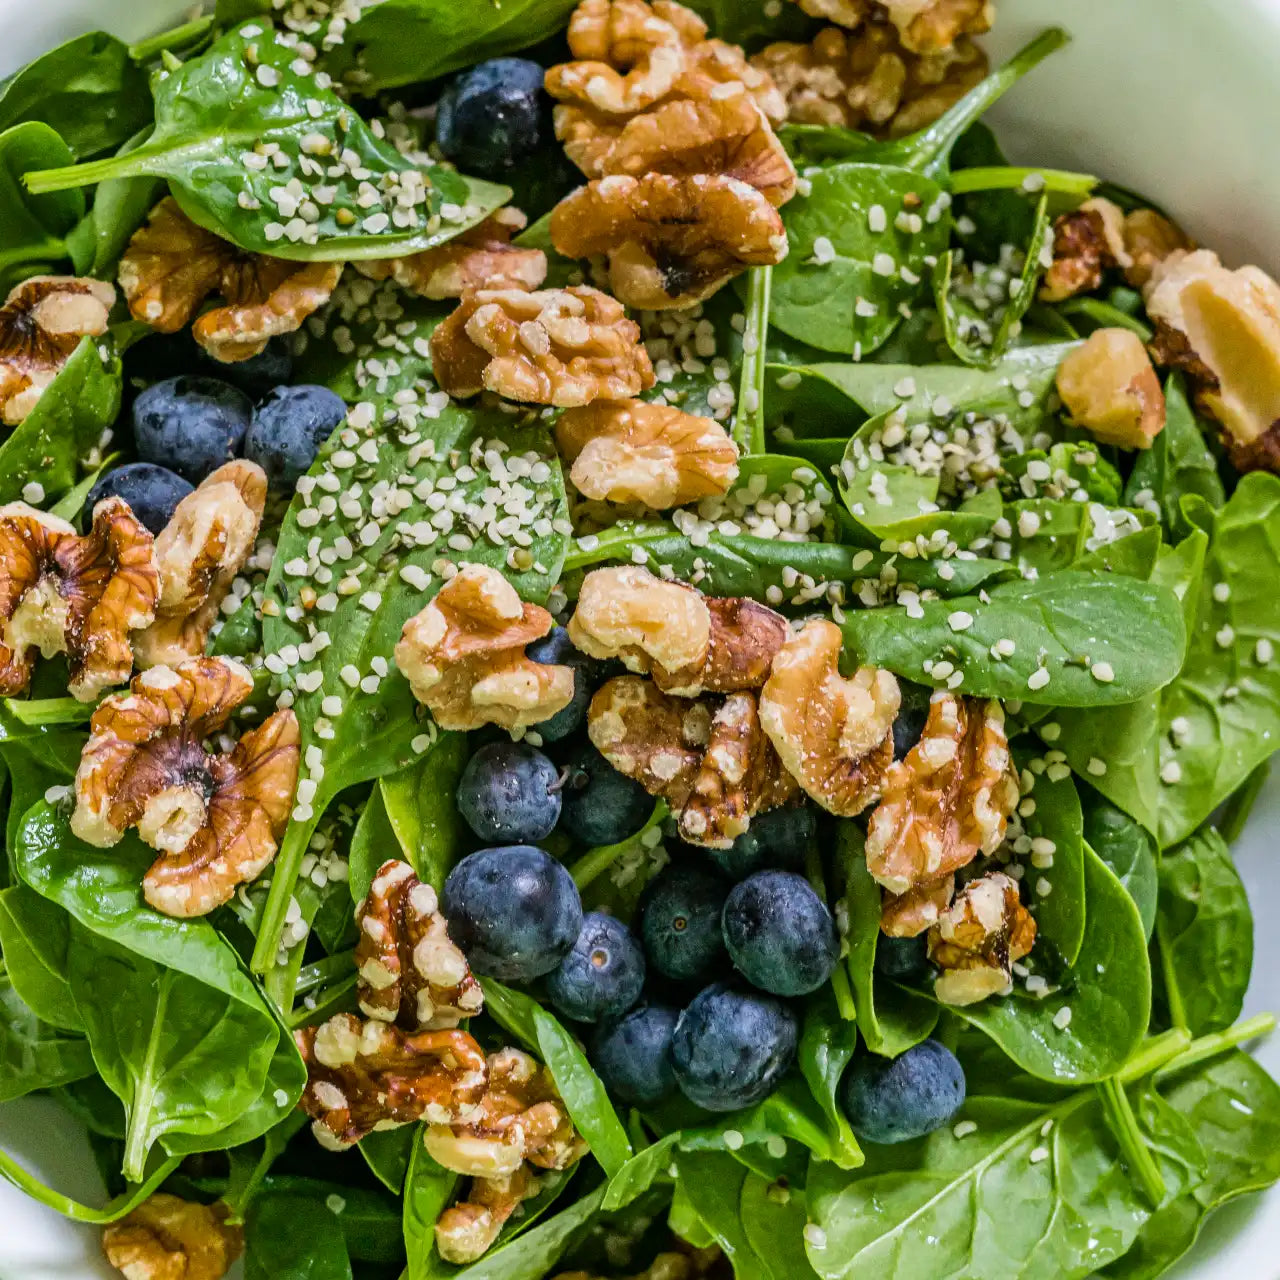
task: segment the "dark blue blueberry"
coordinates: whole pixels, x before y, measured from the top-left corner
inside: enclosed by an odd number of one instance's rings
[[[572,645],[565,628],[557,626],[545,637],[527,646],[525,655],[539,664],[568,666],[574,673],[574,695],[569,705],[552,717],[536,726],[537,733],[547,742],[558,742],[579,731],[585,723],[592,694],[592,678],[594,663]]]
[[[464,858],[448,876],[440,899],[451,937],[477,973],[509,982],[527,982],[551,972],[571,950],[581,931],[583,916],[578,890],[567,870],[543,851],[527,845],[483,849]]]
[[[967,1091],[963,1068],[951,1052],[935,1040],[926,1040],[892,1060],[869,1054],[856,1057],[842,1083],[840,1093],[842,1106],[856,1135],[864,1141],[881,1144],[901,1143],[925,1136],[946,1124],[963,1105]]]
[[[455,77],[441,97],[437,109],[437,141],[442,153],[465,171],[484,177],[501,177],[552,139],[551,100],[543,89],[544,71],[539,64],[525,59],[505,57],[486,61]]]
[[[738,881],[758,871],[770,868],[796,869],[803,865],[808,848],[816,834],[816,815],[810,806],[800,806],[775,809],[751,819],[750,827],[726,849],[707,849],[708,856],[733,880]]]
[[[640,932],[650,964],[659,974],[681,981],[706,981],[724,958],[721,917],[729,886],[714,872],[694,864],[680,863],[665,868],[648,886],[641,906]]]
[[[578,744],[566,757],[564,762],[568,772],[562,793],[563,800],[561,825],[574,839],[590,847],[617,844],[642,829],[653,812],[654,802],[640,783],[619,773],[589,742]]]
[[[930,974],[931,968],[927,952],[927,936],[923,934],[913,938],[899,938],[881,934],[877,941],[875,957],[875,972],[879,975],[894,981],[912,983],[924,978]]]
[[[270,340],[263,351],[242,361],[227,363],[216,360],[201,348],[198,355],[197,368],[200,373],[219,378],[237,387],[255,401],[260,400],[275,388],[287,385],[292,378],[293,358],[287,340],[276,338]]]
[[[618,1022],[604,1024],[595,1037],[592,1048],[592,1062],[609,1091],[625,1104],[638,1107],[651,1106],[669,1097],[677,1087],[671,1056],[671,1044],[679,1014],[675,1008],[659,1004],[650,1004],[632,1012]]]
[[[256,408],[245,440],[244,455],[264,468],[272,489],[281,492],[291,490],[299,478],[309,470],[322,446],[346,417],[347,409],[344,401],[332,391],[319,386],[276,387]]]
[[[179,502],[193,491],[193,485],[166,467],[144,462],[126,464],[102,475],[90,491],[85,503],[84,518],[86,527],[91,520],[94,506],[106,497],[118,496],[128,502],[136,517],[154,534],[159,534],[171,518]]]
[[[157,383],[137,395],[132,412],[136,450],[141,460],[167,467],[197,485],[213,471],[236,456],[248,430],[252,416],[252,404],[243,392],[224,382],[207,377],[183,376]]]
[[[672,1040],[672,1057],[678,1087],[694,1103],[710,1111],[733,1111],[755,1104],[769,1095],[789,1068],[795,1056],[798,1034],[796,1016],[785,1003],[771,996],[746,992],[721,983],[704,989],[681,1014]]]
[[[839,958],[839,941],[830,911],[806,879],[790,871],[763,871],[736,885],[726,900],[722,919],[725,945],[736,967],[752,985],[779,996],[800,996],[820,988],[830,976]]]
[[[932,694],[932,689],[900,679],[901,707],[893,725],[894,759],[901,760],[918,743],[922,735],[928,716]]]
[[[572,950],[546,980],[547,992],[552,1003],[565,1017],[584,1022],[595,1022],[619,1017],[635,1006],[644,987],[645,973],[644,953],[624,923],[604,913],[594,912],[585,916],[582,929]]]
[[[553,831],[560,816],[559,772],[554,764],[541,752],[523,743],[500,741],[481,746],[471,757],[460,778],[456,796],[459,811],[479,840],[497,844],[533,843],[544,839]]]

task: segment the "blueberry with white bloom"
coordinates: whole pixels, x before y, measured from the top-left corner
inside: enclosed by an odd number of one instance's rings
[[[681,982],[707,980],[724,960],[721,917],[729,886],[717,873],[695,863],[684,861],[668,866],[649,884],[641,903],[639,928],[650,964],[658,973]]]
[[[93,510],[97,503],[109,497],[120,497],[126,501],[139,521],[152,533],[158,535],[169,522],[181,500],[193,491],[192,484],[167,468],[148,462],[137,462],[123,465],[103,474],[88,493],[84,509],[84,519],[86,526],[91,522]]]
[[[816,834],[817,823],[814,811],[808,804],[775,809],[752,818],[749,829],[741,835],[726,849],[708,849],[708,855],[730,879],[737,881],[763,869],[794,869],[803,865],[806,853]]]
[[[471,756],[461,776],[456,795],[459,811],[479,840],[494,844],[534,843],[546,838],[554,829],[561,813],[560,777],[556,766],[541,752],[528,745],[507,740],[484,744]]]
[[[580,730],[586,722],[588,708],[591,700],[594,669],[598,665],[574,647],[564,627],[556,626],[549,634],[526,647],[526,656],[538,664],[567,666],[574,674],[574,697],[569,704],[550,718],[537,724],[536,731],[545,742],[557,742],[569,737]]]
[[[465,171],[484,177],[499,178],[553,139],[552,104],[543,87],[544,70],[538,63],[515,57],[500,57],[482,63],[454,78],[443,94],[437,107],[437,142],[443,154]]]
[[[137,395],[132,412],[135,447],[141,460],[166,467],[196,485],[239,453],[252,418],[252,404],[244,393],[224,381],[198,376],[181,376],[157,383]]]
[[[796,996],[812,993],[827,982],[839,959],[839,941],[830,910],[804,877],[787,871],[764,871],[750,877],[732,889],[725,903],[722,919],[725,944],[737,969],[754,986],[777,995]]]
[[[963,1069],[953,1054],[936,1040],[926,1040],[893,1060],[868,1054],[855,1059],[841,1084],[840,1103],[856,1135],[865,1142],[895,1144],[921,1138],[948,1123],[964,1103],[967,1088]]]
[[[641,784],[617,771],[590,742],[576,745],[564,758],[566,777],[563,789],[561,825],[576,841],[591,847],[616,844],[634,835],[644,827],[653,811],[654,802]]]
[[[345,420],[347,412],[345,402],[333,392],[322,386],[301,385],[275,388],[256,408],[245,441],[245,455],[264,469],[272,489],[278,492],[291,490],[299,478],[310,469],[324,443]]]
[[[617,1021],[603,1024],[592,1043],[591,1060],[609,1092],[625,1104],[638,1107],[651,1106],[671,1096],[677,1088],[672,1057],[672,1042],[679,1014],[675,1008],[661,1004],[647,1004]]]
[[[604,913],[593,912],[585,916],[582,929],[572,950],[547,977],[546,988],[551,1002],[563,1015],[576,1021],[593,1022],[620,1017],[636,1005],[644,986],[645,961],[642,949],[624,923]]]

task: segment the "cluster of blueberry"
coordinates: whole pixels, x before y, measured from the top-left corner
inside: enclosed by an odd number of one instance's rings
[[[144,525],[157,535],[169,521],[178,503],[214,470],[241,455],[263,467],[273,493],[288,498],[297,480],[309,470],[324,442],[347,415],[344,400],[323,386],[289,384],[293,361],[286,347],[274,341],[259,355],[231,365],[216,364],[184,334],[173,338],[151,338],[141,345],[135,368],[146,386],[132,404],[133,450],[138,459],[103,474],[89,495],[85,511],[91,513],[96,502],[113,495],[124,498]]]

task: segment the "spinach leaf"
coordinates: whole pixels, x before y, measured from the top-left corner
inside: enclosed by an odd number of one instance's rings
[[[383,776],[379,784],[386,815],[406,858],[413,866],[420,879],[439,891],[454,863],[465,848],[469,834],[458,810],[455,798],[461,775],[469,757],[466,735],[458,733],[442,732],[420,761],[399,773]]]
[[[1202,429],[1188,398],[1182,374],[1174,373],[1165,384],[1166,424],[1149,449],[1139,453],[1125,491],[1125,505],[1141,507],[1155,506],[1169,535],[1180,539],[1192,530],[1180,508],[1183,496],[1196,493],[1217,510],[1223,506],[1226,496],[1215,458],[1209,449]]]
[[[1160,711],[1162,793],[1158,826],[1161,845],[1168,847],[1183,840],[1269,756],[1280,737],[1280,663],[1271,660],[1280,634],[1280,601],[1270,568],[1280,553],[1280,478],[1259,472],[1245,476],[1225,506],[1215,514],[1201,497],[1187,497],[1183,509],[1195,525],[1209,534],[1210,543],[1199,585],[1187,593],[1186,604],[1196,614],[1183,673],[1163,694]]]
[[[874,968],[876,948],[880,936],[881,890],[866,867],[863,833],[850,821],[839,823],[837,839],[838,858],[846,877],[845,901],[849,919],[847,963],[857,1012],[857,1027],[869,1051],[892,1059],[931,1036],[940,1013],[930,1001],[880,978]]]
[[[28,121],[40,121],[55,130],[75,155],[82,158],[115,148],[152,121],[152,102],[146,74],[131,57],[127,45],[100,30],[79,36],[41,55],[5,82],[0,93],[0,130]]]
[[[407,1280],[419,1280],[438,1272],[439,1266],[434,1230],[436,1222],[451,1200],[458,1181],[458,1175],[437,1164],[427,1152],[416,1127],[410,1130],[414,1137],[408,1171],[404,1186],[403,1235],[408,1258]]]
[[[998,262],[1004,246],[1029,243],[1037,210],[1025,193],[1009,190],[988,190],[958,196],[956,201],[957,233],[966,250],[985,261]],[[958,139],[952,151],[952,167],[957,173],[969,169],[981,169],[1007,165],[1007,158],[990,127],[985,122],[976,122]]]
[[[394,256],[435,246],[482,219],[508,199],[509,189],[465,178],[443,165],[424,173],[425,201],[409,219],[357,203],[362,183],[398,187],[408,164],[390,144],[382,140],[330,89],[321,88],[311,74],[294,69],[299,53],[256,23],[226,33],[200,56],[158,74],[155,83],[155,130],[148,141],[125,154],[71,167],[30,166],[26,185],[34,193],[59,191],[113,179],[148,176],[167,179],[172,193],[191,219],[247,251],[306,260],[346,260]],[[296,236],[285,232],[295,221],[284,216],[271,194],[299,173],[311,185],[316,163],[310,155],[322,146],[360,157],[339,177],[326,177],[334,189],[333,202],[315,205],[319,215],[313,224],[299,219]],[[273,145],[290,161],[286,170],[262,154],[246,164],[257,145]],[[461,212],[454,220],[441,221],[446,204]]]
[[[839,1100],[839,1082],[856,1049],[857,1034],[854,1022],[843,1018],[829,986],[811,998],[805,1012],[797,1059],[799,1068],[814,1097],[826,1114],[832,1137],[833,1159],[843,1169],[857,1168],[863,1161],[863,1155]]]
[[[329,441],[293,501],[281,532],[265,594],[280,607],[263,622],[268,666],[283,652],[300,660],[278,677],[293,688],[309,774],[299,785],[301,801],[278,854],[253,962],[259,972],[272,963],[302,859],[315,824],[335,795],[351,785],[402,770],[426,752],[436,736],[392,658],[405,622],[427,605],[453,561],[500,566],[524,599],[544,599],[560,571],[569,532],[563,477],[546,429],[496,411],[447,406],[429,424],[429,434],[409,425],[400,406],[361,404]],[[519,506],[533,546],[512,545],[498,529],[505,503]],[[353,515],[324,520],[320,505],[340,492]],[[311,573],[327,574],[328,589],[308,609],[302,593],[313,591]],[[395,492],[393,517],[384,495]]]
[[[1101,1080],[1116,1073],[1137,1049],[1147,1031],[1151,1005],[1151,974],[1142,922],[1133,901],[1110,869],[1087,846],[1084,850],[1085,933],[1076,963],[1058,988],[1037,999],[1018,995],[994,999],[950,1012],[988,1034],[1021,1069],[1042,1080],[1076,1084]]]
[[[1113,871],[1137,906],[1148,942],[1155,928],[1158,890],[1158,855],[1154,837],[1128,814],[1104,799],[1086,792],[1084,808],[1084,835],[1091,849]]]
[[[348,882],[353,901],[359,904],[367,896],[378,869],[389,856],[394,856],[398,846],[398,839],[388,817],[381,789],[375,785],[357,821],[350,848]]]
[[[258,1196],[250,1205],[245,1228],[245,1280],[351,1280],[352,1268],[343,1232],[336,1214],[309,1197],[283,1192],[274,1192]]]
[[[848,613],[843,626],[845,640],[856,661],[885,667],[921,684],[942,683],[933,673],[936,665],[945,661],[964,678],[956,687],[971,695],[1009,699],[1033,697],[1040,705],[1091,707],[1125,704],[1167,685],[1181,669],[1186,639],[1177,598],[1166,588],[1119,577],[1063,570],[1029,582],[1004,582],[993,587],[986,600],[976,596],[923,603],[910,613],[902,607]],[[1007,656],[993,656],[998,642]]]
[[[1209,827],[1163,856],[1159,868],[1159,902],[1156,931],[1165,989],[1174,1023],[1197,1036],[1228,1028],[1239,1018],[1251,974],[1253,959],[1253,920],[1246,892],[1224,839]]]
[[[122,379],[120,361],[107,339],[84,339],[30,412],[0,446],[0,501],[17,501],[28,484],[40,484],[48,500],[55,499],[76,485],[82,465],[86,465],[115,421],[120,406]]]
[[[362,1156],[375,1176],[389,1191],[398,1196],[403,1191],[410,1163],[417,1147],[421,1145],[418,1130],[411,1126],[402,1126],[395,1129],[375,1131],[359,1141],[358,1147]]]
[[[0,1101],[8,1101],[42,1089],[66,1084],[94,1075],[95,1068],[88,1041],[82,1036],[69,1034],[40,1020],[22,1000],[7,977],[0,975]]]
[[[0,285],[5,291],[24,278],[50,270],[68,255],[66,239],[84,213],[84,198],[76,192],[34,196],[23,187],[22,174],[33,165],[65,164],[73,155],[56,132],[36,121],[14,126],[0,134]]]
[[[6,974],[18,996],[40,1020],[63,1030],[83,1032],[84,1024],[76,1008],[67,977],[67,949],[69,938],[69,918],[65,912],[24,885],[18,883],[0,893],[0,940]]]
[[[656,1181],[666,1178],[673,1162],[672,1153],[683,1135],[676,1130],[641,1150],[621,1167],[609,1180],[601,1206],[604,1211],[614,1211],[631,1203],[648,1190]]]

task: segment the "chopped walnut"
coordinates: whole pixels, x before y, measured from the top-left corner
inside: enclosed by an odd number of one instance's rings
[[[525,1160],[542,1169],[565,1170],[578,1161],[587,1150],[559,1096],[550,1070],[518,1049],[506,1048],[489,1056],[487,1063],[487,1085],[478,1101],[458,1121],[436,1120],[428,1113],[424,1141],[428,1153],[445,1168],[474,1177],[491,1178],[513,1175]]]
[[[892,727],[901,702],[897,681],[891,673],[864,666],[847,679],[839,675],[838,664],[843,642],[838,626],[815,618],[789,639],[773,661],[772,671],[760,695],[760,720],[787,770],[811,798],[836,816],[853,817],[878,798],[893,754]]]
[[[146,901],[157,910],[178,918],[204,915],[230,899],[238,885],[254,879],[273,859],[289,815],[298,770],[299,727],[292,710],[280,710],[242,737],[229,753],[207,752],[203,740],[224,727],[233,710],[253,692],[253,677],[241,664],[230,658],[199,657],[171,667],[156,666],[134,678],[128,691],[105,697],[91,718],[91,732],[76,775],[72,832],[99,849],[114,846],[131,826],[160,855],[142,881]]]
[[[1156,269],[1175,253],[1189,252],[1195,249],[1195,244],[1180,228],[1160,214],[1150,209],[1139,209],[1127,215],[1124,225],[1124,244],[1130,263],[1125,272],[1128,284],[1140,289],[1147,285]]]
[[[7,425],[23,422],[83,339],[102,335],[108,328],[109,313],[115,301],[115,288],[109,283],[87,278],[52,276],[34,276],[13,287],[0,310],[0,416]]]
[[[213,358],[227,363],[245,360],[262,352],[272,337],[293,333],[330,298],[342,273],[342,263],[293,261],[244,252],[191,221],[172,197],[165,197],[151,212],[147,224],[134,234],[120,262],[119,281],[133,317],[164,333],[175,333],[191,323],[208,297],[219,294],[225,304],[199,314],[192,327],[194,338]]]
[[[1105,272],[1116,267],[1131,268],[1134,263],[1126,248],[1124,212],[1116,205],[1103,197],[1084,202],[1079,209],[1062,215],[1056,220],[1052,264],[1047,270],[1040,292],[1041,300],[1058,302],[1098,289],[1103,282]]]
[[[984,78],[988,63],[982,51],[965,36],[948,48],[919,54],[904,46],[893,26],[867,25],[852,33],[833,27],[823,29],[810,44],[782,42],[769,45],[753,59],[754,65],[771,76],[787,98],[790,120],[795,123],[845,127],[892,138],[908,135],[932,123]]]
[[[355,913],[359,934],[355,955],[360,1010],[371,1018],[399,1024],[409,1031],[451,1029],[483,1009],[483,992],[470,971],[465,956],[451,940],[433,888],[420,882],[409,863],[393,859],[382,864],[372,882],[370,892]]]
[[[719,707],[666,694],[648,681],[629,676],[611,680],[593,697],[587,718],[590,740],[616,770],[640,782],[650,794],[664,798],[677,819],[681,837],[689,843],[706,847],[726,847],[747,830],[752,816],[785,804],[797,791],[762,730],[755,697],[749,693],[730,694]]]
[[[561,201],[550,217],[550,236],[557,251],[572,259],[607,254],[612,292],[624,304],[649,311],[687,307],[705,299],[747,267],[779,264],[787,255],[788,243],[781,217],[765,195],[743,181],[719,175],[674,175],[651,173],[640,177],[612,176],[590,182]]]
[[[154,1193],[124,1217],[103,1229],[102,1246],[109,1263],[129,1280],[221,1280],[244,1249],[243,1232],[239,1227],[226,1225],[230,1207],[222,1201],[208,1206],[164,1193]]]
[[[473,1179],[466,1198],[444,1211],[435,1225],[436,1250],[444,1261],[455,1264],[468,1264],[481,1258],[495,1242],[503,1227],[525,1201],[537,1195],[542,1186],[530,1167],[522,1164],[514,1173],[488,1178],[478,1177]]]
[[[547,263],[544,251],[511,244],[512,237],[526,227],[527,219],[521,211],[506,206],[440,246],[401,258],[360,261],[353,264],[360,273],[376,281],[392,279],[405,290],[432,300],[460,298],[470,290],[481,289],[533,291],[539,288],[547,276]]]
[[[138,666],[174,665],[203,653],[212,627],[235,578],[253,550],[263,516],[268,488],[265,472],[254,462],[237,459],[217,469],[179,503],[171,519],[155,540],[155,557],[160,576],[160,595],[154,623],[133,637]]]
[[[1069,353],[1057,372],[1057,390],[1075,425],[1085,430],[1101,442],[1131,449],[1149,449],[1166,424],[1166,407],[1164,393],[1141,338],[1126,328],[1106,328],[1095,331],[1081,346]]]
[[[556,423],[556,440],[562,454],[572,465],[569,478],[584,497],[621,503],[642,503],[655,511],[681,506],[727,492],[738,475],[738,448],[723,426],[713,420],[687,413],[667,404],[632,400],[601,402],[564,412]]]
[[[1003,710],[997,701],[964,700],[946,691],[934,692],[922,737],[903,759],[888,767],[882,799],[869,821],[866,845],[867,866],[874,878],[893,894],[904,894],[966,866],[980,853],[991,854],[1003,840],[1008,818],[1018,800],[1019,790],[1006,735]]]
[[[568,629],[575,646],[592,658],[618,658],[633,672],[651,675],[660,689],[687,698],[706,692],[727,693],[759,688],[768,677],[773,659],[790,635],[784,617],[748,598],[707,597],[684,583],[666,581],[635,565],[594,570],[584,578]]]
[[[409,681],[415,696],[429,709],[441,729],[469,730],[493,723],[509,730],[541,723],[569,705],[574,691],[574,675],[570,667],[538,663],[525,656],[526,646],[548,634],[554,625],[553,617],[542,607],[525,602],[500,572],[481,565],[467,565],[440,589],[433,602],[406,623],[394,652],[396,664]]]
[[[905,47],[919,54],[948,49],[963,36],[982,34],[990,30],[994,20],[993,0],[797,0],[803,11],[813,17],[829,21],[852,30],[860,29],[864,23],[890,21],[896,29]]]
[[[89,533],[80,537],[70,523],[20,502],[0,506],[0,693],[9,696],[22,692],[30,683],[37,651],[47,658],[65,652],[70,666],[69,692],[80,701],[94,701],[104,688],[126,682],[134,666],[129,633],[153,621],[160,587],[151,533],[136,519],[125,500],[111,497],[96,504]]]
[[[431,336],[431,351],[436,382],[452,397],[467,398],[486,389],[510,400],[567,408],[589,404],[598,399],[625,400],[654,385],[653,370],[636,324],[627,318],[620,303],[590,286],[532,292],[516,290],[482,290],[469,294]]]
[[[917,937],[937,923],[950,906],[955,893],[955,875],[950,873],[936,879],[921,883],[899,896],[884,890],[882,901],[881,929],[887,936],[903,938]]]
[[[1183,370],[1191,380],[1199,406],[1221,425],[1232,462],[1240,470],[1280,470],[1280,284],[1259,268],[1250,265],[1231,272],[1211,251],[1177,252],[1156,268],[1145,291],[1147,309],[1158,330],[1151,350],[1159,364]]]
[[[294,1039],[308,1070],[308,1082],[299,1105],[315,1122],[312,1127],[317,1140],[328,1149],[343,1150],[373,1131],[425,1120],[432,1125],[449,1125],[472,1114],[484,1095],[489,1073],[483,1053],[473,1037],[461,1030],[440,1030],[409,1033],[378,1019],[364,1021],[350,1013],[337,1014],[318,1026],[295,1030]]]
[[[951,907],[928,934],[929,959],[943,971],[935,982],[935,995],[942,1003],[965,1007],[1007,990],[1012,979],[1012,964],[1030,954],[1036,935],[1036,924],[1021,902],[1016,882],[1003,873],[994,873],[970,882],[957,896]]]

